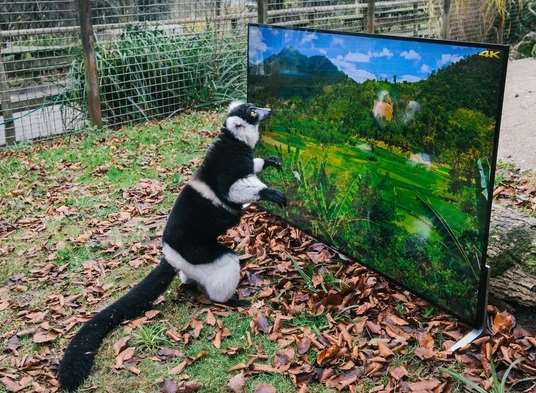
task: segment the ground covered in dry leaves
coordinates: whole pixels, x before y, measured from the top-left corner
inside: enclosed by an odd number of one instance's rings
[[[234,309],[209,304],[201,295],[182,290],[177,281],[145,316],[121,326],[105,341],[90,379],[80,391],[111,392],[327,392],[336,391],[367,392],[463,392],[462,386],[437,369],[441,366],[459,372],[488,389],[493,363],[500,375],[513,360],[521,357],[525,359],[510,375],[509,384],[536,373],[536,334],[516,325],[514,316],[490,306],[493,332],[453,356],[445,350],[469,329],[355,262],[344,262],[324,245],[253,207],[245,215],[239,227],[230,231],[223,240],[242,256],[243,266],[239,295],[252,301],[251,307]],[[222,120],[217,112],[186,114],[170,122],[116,131],[90,131],[86,135],[0,151],[0,392],[52,392],[58,390],[55,369],[64,347],[83,321],[138,282],[159,260],[160,235],[167,213],[184,182],[190,177]],[[535,392],[534,382],[516,384],[516,391]]]

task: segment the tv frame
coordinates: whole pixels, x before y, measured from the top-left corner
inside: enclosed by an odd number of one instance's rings
[[[450,40],[377,34],[358,32],[351,32],[303,27],[294,27],[255,23],[248,23],[247,40],[247,72],[246,79],[247,99],[250,103],[249,74],[249,40],[251,27],[271,28],[273,29],[333,34],[361,37],[441,44],[480,48],[484,50],[495,49],[501,51],[502,73],[499,88],[501,87],[498,97],[498,109],[495,128],[490,170],[490,184],[488,195],[489,205],[487,211],[487,219],[485,227],[485,238],[482,256],[480,278],[478,289],[477,310],[474,320],[470,320],[441,305],[437,304],[432,298],[424,294],[419,293],[408,287],[398,280],[392,279],[381,272],[367,265],[354,256],[329,245],[328,246],[339,254],[346,256],[382,276],[401,288],[410,292],[432,304],[439,309],[456,316],[460,320],[472,327],[473,331],[467,335],[467,340],[462,339],[455,347],[457,349],[478,337],[487,327],[487,310],[490,267],[486,264],[489,241],[489,231],[493,199],[493,192],[495,185],[495,176],[498,152],[498,147],[504,99],[504,94],[510,45],[470,42],[463,42]],[[316,238],[310,231],[295,224],[276,214],[271,213],[287,223],[296,227],[312,237]],[[455,350],[453,346],[450,351]]]

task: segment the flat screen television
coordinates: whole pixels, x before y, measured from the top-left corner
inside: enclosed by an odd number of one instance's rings
[[[287,193],[289,204],[286,209],[265,205],[266,209],[323,241],[342,253],[382,274],[416,294],[476,327],[481,326],[487,287],[485,264],[494,174],[508,50],[505,46],[326,31],[251,24],[248,35],[248,101],[274,110],[263,130],[256,155],[281,157],[282,171],[268,170],[261,175],[265,182]]]

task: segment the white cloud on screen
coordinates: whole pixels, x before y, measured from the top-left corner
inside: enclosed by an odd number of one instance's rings
[[[442,54],[440,59],[437,62],[438,67],[442,67],[449,64],[458,62],[459,61],[463,59],[463,57],[455,54]]]
[[[305,34],[301,41],[301,43],[302,45],[313,41],[317,39],[317,34],[315,33],[308,33],[306,34]]]
[[[419,77],[414,75],[406,74],[404,75],[402,75],[402,77],[400,79],[401,82],[408,82],[413,83],[421,80],[423,79]]]
[[[401,52],[400,55],[402,57],[407,60],[419,60],[421,59],[421,55],[417,52],[415,50],[411,49],[412,50],[406,51],[406,50]]]
[[[343,72],[358,83],[361,83],[367,80],[377,80],[376,76],[372,73],[368,71],[361,69],[357,68],[357,67],[354,63],[347,61],[342,56],[338,56],[335,59],[331,58],[332,63],[336,65],[339,70]]]
[[[420,68],[420,71],[423,73],[430,73],[432,71],[431,67],[426,64],[422,64]]]
[[[249,30],[249,56],[250,62],[256,64],[260,62],[262,57],[261,54],[267,50],[267,46],[263,39],[262,35],[259,29],[253,29],[255,28]]]

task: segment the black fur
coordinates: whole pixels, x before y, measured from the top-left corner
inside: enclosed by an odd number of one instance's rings
[[[94,358],[104,337],[123,321],[134,318],[151,308],[154,301],[171,283],[175,275],[175,270],[163,257],[158,266],[138,284],[125,295],[97,314],[80,329],[74,337],[67,348],[58,369],[58,376],[61,387],[69,391],[75,391],[88,376],[91,370]]]
[[[217,238],[229,229],[239,223],[242,206],[228,200],[227,196],[229,189],[234,182],[254,173],[253,148],[235,138],[231,132],[223,126],[222,131],[211,146],[203,163],[196,175],[197,179],[207,184],[217,196],[228,208],[217,206],[201,195],[191,185],[186,185],[180,193],[168,218],[162,240],[170,246],[191,264],[209,263],[222,255],[233,251],[217,242]],[[89,374],[97,351],[106,335],[123,321],[137,317],[150,308],[155,299],[166,290],[175,276],[177,271],[162,257],[160,264],[144,279],[121,298],[97,314],[80,329],[69,344],[59,365],[58,374],[60,385],[68,391],[74,391],[82,384]],[[250,104],[243,104],[232,110],[228,116],[240,116],[251,124],[256,124],[262,120],[259,116],[252,115],[252,111],[255,107]],[[284,195],[278,191],[266,188],[260,196],[265,199],[281,204],[287,203]],[[278,166],[275,160],[267,165]]]

